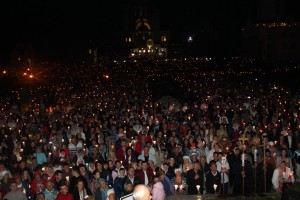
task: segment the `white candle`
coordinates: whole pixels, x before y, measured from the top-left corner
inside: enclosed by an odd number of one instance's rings
[[[180,185],[179,188],[181,190],[183,190],[183,185]]]
[[[257,162],[257,149],[255,149],[254,152],[254,162]]]
[[[175,185],[175,189],[177,192],[178,186],[178,185]]]
[[[243,152],[242,157],[242,166],[245,166],[245,154]]]
[[[215,183],[213,186],[214,188],[215,193],[216,192],[217,186]]]

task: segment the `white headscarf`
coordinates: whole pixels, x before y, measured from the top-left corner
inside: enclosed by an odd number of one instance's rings
[[[108,189],[107,192],[107,199],[105,200],[109,200],[109,196],[110,194],[114,194],[115,193],[114,189]]]

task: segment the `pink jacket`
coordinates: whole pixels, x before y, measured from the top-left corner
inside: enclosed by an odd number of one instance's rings
[[[165,199],[165,195],[164,188],[163,184],[160,181],[156,183],[153,186],[153,188],[151,192],[152,196],[152,200],[163,200]]]

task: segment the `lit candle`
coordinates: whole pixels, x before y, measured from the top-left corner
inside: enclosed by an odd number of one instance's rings
[[[66,176],[66,181],[69,182],[69,176]]]
[[[178,187],[179,186],[175,184],[175,189],[177,192]]]
[[[214,188],[215,193],[216,192],[217,186],[215,183],[213,186]]]
[[[183,185],[180,185],[179,188],[181,190],[183,190]]]
[[[245,166],[245,154],[243,152],[242,157],[242,166]]]
[[[64,139],[62,139],[61,142],[64,143]]]
[[[254,152],[254,162],[257,162],[257,149],[255,149]]]
[[[155,139],[153,142],[154,146],[156,143]]]
[[[293,176],[293,171],[289,174],[289,178],[292,178]]]
[[[277,144],[277,141],[274,141],[275,145]]]
[[[200,189],[200,185],[196,185],[197,190],[199,191]]]

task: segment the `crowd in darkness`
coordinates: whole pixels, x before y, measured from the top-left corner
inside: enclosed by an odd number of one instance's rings
[[[265,73],[262,69],[253,67],[250,60],[235,60],[235,65],[240,64],[243,68],[230,68],[232,59],[223,67],[218,68],[212,59],[186,59],[182,60],[107,61],[97,65],[67,65],[42,63],[29,70],[37,74],[26,87],[17,86],[0,98],[0,199],[13,200],[17,199],[56,200],[67,199],[82,200],[87,199],[104,200],[121,199],[131,195],[136,186],[142,184],[148,187],[153,200],[162,200],[172,195],[192,195],[212,193],[252,195],[254,193],[273,192],[284,193],[292,183],[300,180],[300,142],[299,138],[300,120],[300,98],[298,91],[273,80],[263,80],[261,75]],[[299,71],[297,66],[273,68],[268,73],[279,74],[284,71],[292,74]],[[170,91],[169,85],[159,84],[162,80],[179,85]],[[17,70],[5,73],[13,78],[18,77]]]

